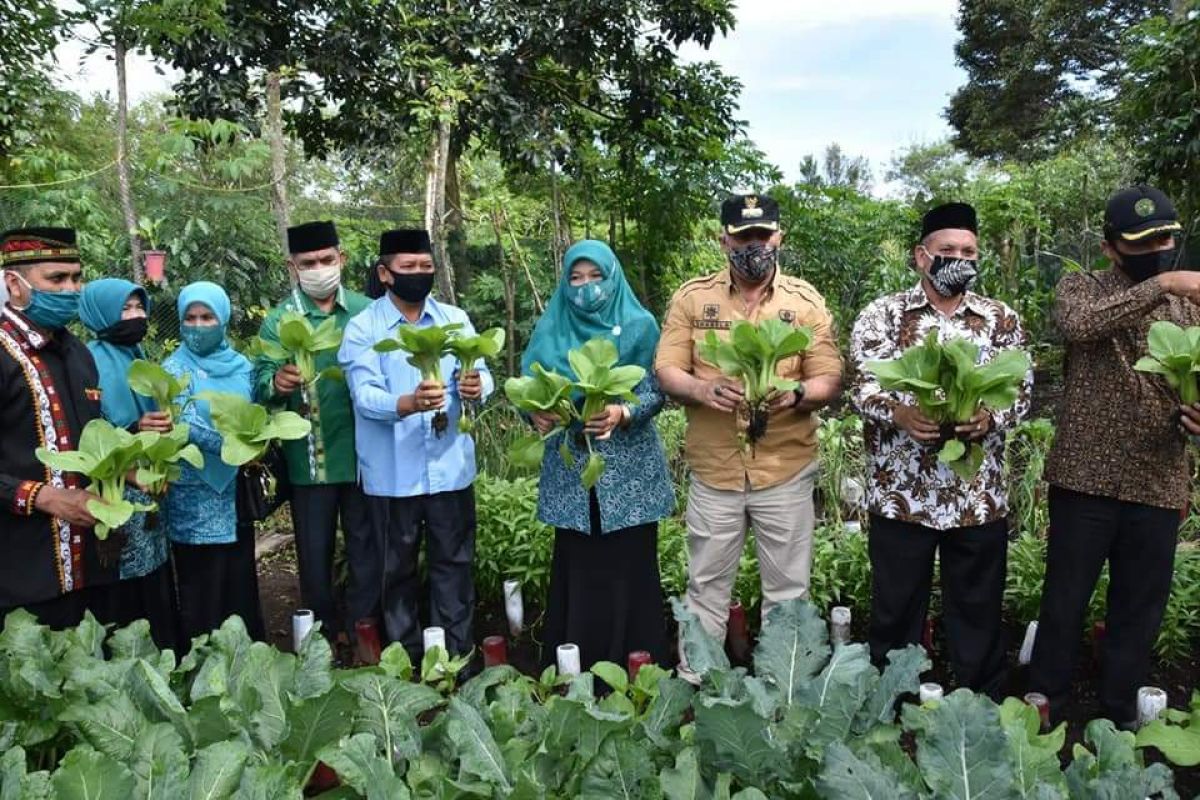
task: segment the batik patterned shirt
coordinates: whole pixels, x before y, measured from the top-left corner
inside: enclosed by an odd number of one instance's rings
[[[873,301],[857,318],[850,343],[855,380],[850,399],[864,420],[864,438],[869,461],[867,501],[869,511],[887,518],[914,523],[939,530],[982,525],[1007,515],[1007,500],[1003,475],[1004,435],[1027,414],[1032,383],[1032,370],[1026,375],[1016,403],[1010,409],[994,412],[992,428],[981,442],[985,455],[981,469],[967,482],[937,460],[939,445],[919,442],[895,425],[893,414],[898,405],[915,403],[912,395],[883,389],[874,375],[865,368],[869,361],[895,359],[906,349],[920,343],[932,328],[937,328],[941,339],[966,338],[979,347],[979,364],[987,363],[1002,350],[1023,347],[1027,341],[1016,312],[1001,302],[968,292],[956,310],[947,317],[934,308],[921,286]]]

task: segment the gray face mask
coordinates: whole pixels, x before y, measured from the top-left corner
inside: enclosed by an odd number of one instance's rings
[[[968,291],[975,283],[978,273],[978,261],[973,259],[953,258],[941,255],[930,254],[932,262],[928,277],[936,292],[941,296],[947,298],[956,297]]]
[[[757,284],[768,278],[777,265],[778,248],[762,242],[755,242],[736,249],[732,249],[729,253],[729,260],[733,271],[750,283]]]

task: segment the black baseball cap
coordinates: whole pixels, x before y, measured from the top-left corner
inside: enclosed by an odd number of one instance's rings
[[[1127,241],[1136,241],[1157,235],[1180,231],[1182,227],[1178,221],[1178,216],[1171,200],[1160,189],[1144,184],[1139,184],[1119,191],[1110,197],[1105,210],[1104,231],[1106,238],[1111,240],[1117,238]]]
[[[728,234],[735,234],[751,229],[759,229],[773,231],[779,231],[779,208],[777,202],[767,195],[751,194],[740,194],[731,196],[722,203],[720,219],[723,231]]]

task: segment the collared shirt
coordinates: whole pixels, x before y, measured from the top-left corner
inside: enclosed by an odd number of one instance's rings
[[[776,369],[779,377],[800,380],[826,375],[841,376],[842,366],[832,319],[820,294],[806,281],[777,272],[769,289],[751,315],[728,269],[684,283],[673,297],[663,326],[655,363],[656,371],[668,367],[682,368],[704,382],[720,377],[719,369],[700,358],[697,349],[710,330],[725,338],[736,321],[758,322],[772,318],[813,329],[812,345],[805,353],[783,360]],[[746,429],[746,415],[722,412],[703,406],[689,406],[686,451],[688,463],[696,477],[711,488],[728,490],[763,489],[789,481],[816,458],[816,415],[789,410],[771,415],[766,435],[758,441],[754,453],[743,451],[737,435]]]
[[[1162,377],[1134,370],[1134,364],[1147,353],[1147,335],[1152,322],[1166,319],[1185,327],[1200,325],[1200,309],[1184,299],[1167,295],[1156,279],[1133,284],[1122,272],[1113,269],[1064,275],[1056,290],[1055,320],[1067,344],[1064,366],[1064,395],[1060,405],[1056,436],[1046,462],[1046,478],[1049,483],[1074,491],[1164,508],[1181,509],[1188,503],[1190,481],[1184,436],[1178,431],[1179,401]]]
[[[883,389],[874,375],[866,369],[867,361],[897,359],[905,349],[920,344],[931,328],[939,328],[940,339],[967,338],[979,348],[979,364],[992,360],[1000,350],[1024,347],[1027,340],[1016,312],[1003,303],[968,291],[953,314],[946,316],[933,307],[920,283],[912,289],[875,300],[861,312],[852,331],[851,356],[856,377],[850,399],[864,421],[864,438],[869,460],[868,469],[867,503],[869,510],[884,517],[914,523],[940,530],[981,525],[1000,519],[1008,513],[1003,468],[1005,435],[1028,413],[1032,384],[1032,370],[1026,374],[1017,402],[1009,409],[992,412],[993,426],[981,442],[985,456],[981,468],[971,481],[964,481],[937,459],[939,445],[920,443],[894,424],[893,413],[898,404],[915,402],[910,394]]]
[[[354,419],[349,390],[345,381],[329,378],[318,380],[315,393],[308,389],[297,390],[285,398],[274,392],[274,375],[285,363],[260,354],[255,360],[255,395],[259,402],[295,411],[310,420],[312,427],[310,435],[301,439],[284,442],[283,449],[290,480],[295,485],[355,483],[357,466],[354,439]],[[299,312],[315,327],[332,316],[338,329],[343,331],[351,319],[369,306],[371,301],[364,295],[339,287],[331,313],[322,311],[313,300],[297,288],[268,314],[260,329],[259,336],[266,341],[279,343],[278,328],[284,313]],[[337,348],[319,353],[314,361],[317,372],[338,365]]]
[[[111,582],[118,578],[116,559],[109,566],[99,564],[92,529],[75,526],[36,510],[36,496],[47,486],[66,488],[86,486],[87,478],[46,467],[35,456],[36,449],[43,446],[62,451],[76,449],[85,424],[101,416],[101,397],[95,363],[89,350],[65,328],[48,336],[10,306],[0,308],[0,553],[0,610],[45,601],[67,592]]]
[[[461,490],[471,485],[476,473],[474,442],[470,435],[458,433],[457,424],[463,408],[458,396],[454,357],[443,357],[440,368],[446,383],[446,406],[449,424],[440,435],[432,429],[435,412],[423,412],[401,417],[396,409],[400,396],[414,393],[421,380],[420,371],[408,363],[408,355],[401,350],[383,354],[373,351],[373,345],[387,338],[393,338],[399,325],[414,324],[420,327],[461,323],[464,337],[476,334],[465,311],[428,297],[418,323],[408,323],[393,303],[389,294],[374,301],[347,325],[338,358],[344,370],[353,402],[359,474],[366,494],[385,497],[409,497]],[[494,380],[482,359],[476,366],[481,375],[485,398],[494,389]]]

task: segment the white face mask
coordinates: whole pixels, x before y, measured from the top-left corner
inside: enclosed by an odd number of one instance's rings
[[[323,300],[329,297],[337,291],[340,285],[341,277],[341,266],[336,265],[327,267],[321,267],[297,272],[298,284],[306,294],[315,299]]]

